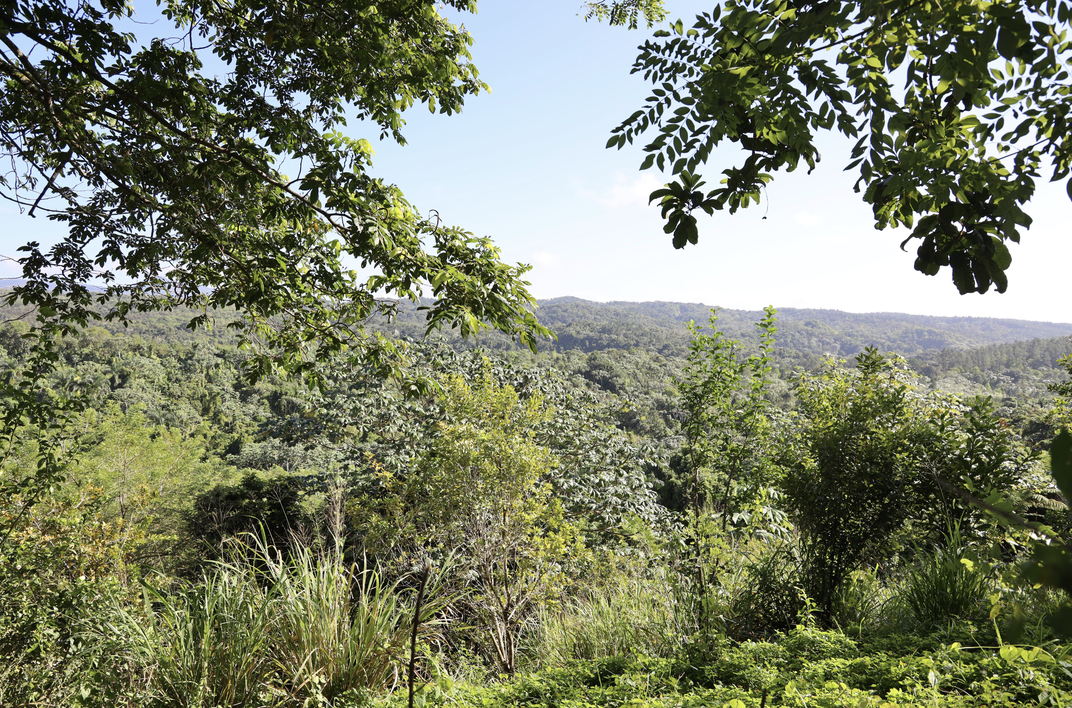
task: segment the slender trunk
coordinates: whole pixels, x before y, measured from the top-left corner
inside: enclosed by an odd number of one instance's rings
[[[408,680],[408,708],[414,708],[414,690],[417,638],[420,621],[421,612],[428,580],[431,568],[431,563],[426,561],[421,573],[420,582],[415,606],[412,626]]]

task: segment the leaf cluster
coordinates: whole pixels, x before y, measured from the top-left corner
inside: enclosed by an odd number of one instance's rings
[[[1067,64],[1072,11],[1067,3],[1044,0],[1025,2],[794,2],[790,0],[733,0],[697,17],[689,29],[680,19],[643,46],[633,68],[654,86],[646,104],[614,130],[607,147],[619,147],[652,132],[641,170],[656,166],[674,179],[656,192],[676,249],[697,241],[696,208],[709,214],[728,207],[730,214],[759,201],[776,172],[806,166],[813,171],[821,158],[816,142],[818,132],[835,131],[855,141],[847,169],[859,171],[856,189],[873,209],[876,228],[899,226],[914,229],[902,245],[918,240],[916,270],[931,276],[948,266],[958,292],[1006,291],[1011,257],[1008,247],[1032,221],[1024,210],[1042,170],[1051,166],[1051,181],[1066,179],[1072,166],[1067,119],[1069,92]],[[725,142],[740,148],[741,160],[723,170],[721,185],[705,193],[698,172]]]

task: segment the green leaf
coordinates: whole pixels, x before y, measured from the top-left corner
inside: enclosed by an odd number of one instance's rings
[[[992,257],[993,262],[1002,270],[1006,270],[1010,267],[1012,260],[1009,250],[1002,240],[994,236],[990,236],[994,245],[995,251]]]
[[[1057,485],[1066,500],[1072,501],[1072,434],[1067,430],[1062,430],[1054,440],[1050,450],[1052,474]]]

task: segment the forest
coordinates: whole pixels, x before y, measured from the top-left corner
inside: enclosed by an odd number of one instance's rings
[[[740,312],[679,303],[536,302],[526,264],[507,262],[497,244],[418,206],[372,166],[375,155],[406,144],[408,109],[452,117],[489,88],[473,61],[472,0],[165,0],[0,1],[0,189],[5,287],[0,306],[0,706],[184,708],[668,708],[1068,706],[1072,701],[1072,356],[1068,324],[808,310]],[[957,294],[1003,293],[1018,283],[1010,249],[1027,233],[1043,173],[1072,193],[1069,122],[1072,4],[1066,1],[724,0],[689,21],[670,21],[662,0],[586,0],[580,17],[646,33],[631,70],[651,94],[610,132],[605,148],[638,150],[638,169],[663,173],[647,202],[659,211],[667,250],[697,247],[706,216],[770,204],[766,185],[799,167],[815,168],[826,135],[846,143],[854,191],[877,230],[895,229],[919,276],[946,275]],[[536,199],[508,210],[515,224],[558,201]],[[823,254],[839,272],[869,273],[868,266]],[[765,263],[725,264],[763,280]],[[625,241],[594,228],[608,252]],[[801,289],[830,275],[799,272]],[[584,258],[586,269],[605,268],[602,253]]]
[[[716,308],[704,324],[659,321],[684,330],[685,353],[672,356],[638,346],[540,353],[453,346],[441,337],[396,340],[406,363],[395,378],[340,360],[319,362],[324,385],[310,388],[281,375],[251,382],[244,367],[249,357],[222,328],[166,337],[182,317],[142,317],[131,332],[94,327],[62,340],[40,394],[68,413],[62,426],[24,426],[10,441],[3,463],[6,479],[32,480],[43,450],[62,463],[64,475],[35,500],[31,484],[3,498],[0,633],[0,705],[298,706],[419,705],[1062,705],[1072,694],[1068,606],[1052,553],[1072,534],[1072,513],[1050,470],[1052,440],[1071,417],[1072,345],[1067,337],[932,350],[910,360],[868,346],[847,361],[779,344],[779,317],[769,308],[742,342],[728,336]],[[34,344],[18,308],[6,308],[0,350],[9,378]],[[579,333],[602,326],[581,312],[564,324]]]

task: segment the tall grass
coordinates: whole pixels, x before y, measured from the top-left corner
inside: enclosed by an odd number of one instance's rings
[[[399,681],[404,664],[413,612],[401,601],[398,588],[384,583],[376,573],[317,557],[307,549],[302,549],[288,562],[273,562],[269,568],[276,593],[273,609],[273,640],[270,652],[290,692],[296,699],[322,698],[332,702],[339,697],[364,690],[391,690]]]
[[[861,569],[852,572],[840,586],[835,597],[833,618],[838,627],[847,634],[860,634],[867,628],[875,629],[883,625],[896,610],[890,602],[895,592],[895,588],[889,585],[884,586],[874,572],[868,569]]]
[[[727,635],[737,640],[766,638],[779,631],[788,630],[797,624],[805,604],[801,589],[801,563],[795,544],[791,541],[755,542],[731,550],[725,559],[718,590],[721,604],[720,616],[722,627]]]
[[[146,588],[145,611],[140,612],[115,600],[111,608],[111,616],[104,624],[108,643],[118,657],[138,668],[148,694],[156,705],[178,708],[224,707],[254,705],[268,683],[272,668],[267,649],[272,627],[271,594],[259,588],[245,567],[222,564],[215,573],[207,576],[201,584],[167,595]]]
[[[339,552],[320,555],[301,547],[289,559],[271,558],[262,547],[251,549],[256,559],[220,562],[200,583],[169,594],[146,590],[144,607],[135,610],[116,601],[97,635],[111,647],[118,662],[135,667],[151,704],[167,708],[236,708],[240,706],[333,704],[342,697],[392,689],[400,680],[405,664],[413,617],[405,589],[385,583],[375,572],[344,563]],[[444,605],[433,583],[432,601],[425,603],[421,619],[424,636],[436,628],[428,622]]]
[[[681,647],[691,630],[682,624],[688,620],[679,616],[675,595],[665,577],[650,578],[626,578],[614,583],[597,586],[578,596],[567,600],[558,608],[543,608],[527,645],[529,658],[538,667],[557,665],[572,659],[589,659],[629,655],[635,652],[651,656],[670,656]]]
[[[991,583],[986,575],[976,569],[966,557],[962,548],[954,546],[936,550],[923,556],[910,571],[904,586],[902,598],[919,624],[928,629],[933,629],[946,625],[953,619],[985,618],[985,602],[991,589]]]

